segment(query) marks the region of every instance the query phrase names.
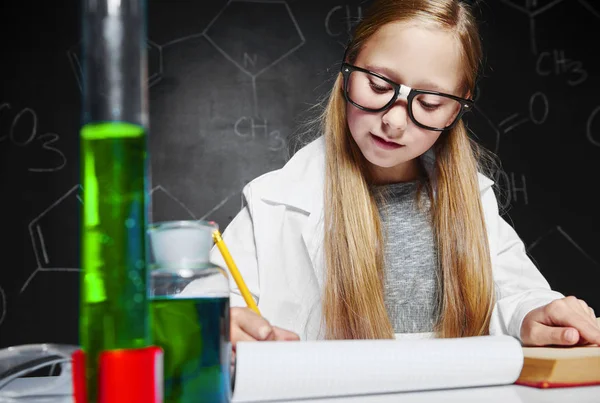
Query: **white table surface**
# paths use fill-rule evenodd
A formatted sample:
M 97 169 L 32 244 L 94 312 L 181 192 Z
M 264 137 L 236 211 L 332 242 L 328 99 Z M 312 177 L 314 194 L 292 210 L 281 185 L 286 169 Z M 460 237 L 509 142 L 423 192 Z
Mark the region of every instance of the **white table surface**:
M 285 403 L 339 403 L 343 402 L 356 403 L 437 403 L 563 403 L 600 403 L 600 386 L 576 387 L 571 388 L 541 389 L 517 385 L 457 389 L 389 394 L 321 399 L 290 401 Z
M 600 386 L 574 387 L 568 388 L 540 389 L 516 385 L 470 388 L 389 394 L 319 399 L 289 401 L 285 403 L 340 403 L 344 402 L 357 403 L 390 403 L 394 402 L 411 403 L 441 402 L 446 403 L 600 403 Z M 68 391 L 56 391 L 53 395 L 42 397 L 14 399 L 6 399 L 7 393 L 22 391 L 34 387 L 38 387 L 48 379 L 42 378 L 20 378 L 12 382 L 0 391 L 0 403 L 25 403 L 33 402 L 72 403 L 73 401 Z

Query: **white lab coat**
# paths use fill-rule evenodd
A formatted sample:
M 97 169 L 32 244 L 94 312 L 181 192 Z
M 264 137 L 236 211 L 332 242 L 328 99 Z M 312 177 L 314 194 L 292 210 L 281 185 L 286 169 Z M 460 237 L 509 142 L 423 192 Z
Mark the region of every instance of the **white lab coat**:
M 302 340 L 323 339 L 324 331 L 321 325 L 321 299 L 324 277 L 323 232 L 323 188 L 325 168 L 325 140 L 320 137 L 296 153 L 283 168 L 267 173 L 252 181 L 243 189 L 246 205 L 223 232 L 224 240 L 262 314 L 271 324 L 296 332 Z M 497 301 L 490 325 L 490 334 L 508 334 L 520 340 L 520 329 L 523 318 L 531 310 L 564 296 L 550 289 L 548 283 L 527 256 L 522 242 L 512 227 L 500 217 L 491 180 L 480 174 L 479 182 L 489 241 Z M 230 306 L 246 306 L 234 281 L 230 277 Z M 217 248 L 212 249 L 211 260 L 222 267 L 226 266 Z M 395 337 L 430 337 L 432 333 L 422 334 L 402 334 Z M 432 153 L 423 156 L 426 168 L 430 170 Z

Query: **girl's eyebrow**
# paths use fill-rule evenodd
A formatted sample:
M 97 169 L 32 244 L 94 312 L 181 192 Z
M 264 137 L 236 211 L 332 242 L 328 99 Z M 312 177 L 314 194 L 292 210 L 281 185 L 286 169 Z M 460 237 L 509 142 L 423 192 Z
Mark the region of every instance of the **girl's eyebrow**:
M 365 69 L 375 72 L 384 76 L 397 83 L 401 84 L 398 79 L 398 77 L 397 73 L 393 70 L 389 68 L 381 66 L 379 66 L 371 64 L 365 64 Z
M 371 64 L 365 65 L 365 69 L 378 73 L 395 82 L 399 84 L 403 84 L 402 80 L 398 80 L 399 76 L 395 71 L 389 68 L 383 66 L 379 66 Z M 419 82 L 414 88 L 435 91 L 440 92 L 448 94 L 452 94 L 452 91 L 442 87 L 435 83 L 429 80 L 425 80 Z
M 425 81 L 420 81 L 416 87 L 414 88 L 419 89 L 430 90 L 452 95 L 454 93 L 453 92 L 446 88 L 444 88 L 433 82 L 428 80 L 423 80 Z

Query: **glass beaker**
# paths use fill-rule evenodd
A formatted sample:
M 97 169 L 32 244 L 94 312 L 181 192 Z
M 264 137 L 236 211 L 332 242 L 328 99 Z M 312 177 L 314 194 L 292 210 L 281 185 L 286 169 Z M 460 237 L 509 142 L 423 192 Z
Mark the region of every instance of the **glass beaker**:
M 170 221 L 152 224 L 148 227 L 150 256 L 149 275 L 149 295 L 153 343 L 164 350 L 164 389 L 165 403 L 229 402 L 231 397 L 230 366 L 231 347 L 230 342 L 229 282 L 226 270 L 208 261 L 213 242 L 212 233 L 219 228 L 215 223 L 203 221 Z
M 82 20 L 83 41 L 82 45 L 83 84 L 82 115 L 79 141 L 80 149 L 80 178 L 83 190 L 83 205 L 81 211 L 80 343 L 85 353 L 88 401 L 92 403 L 99 401 L 98 381 L 100 355 L 104 352 L 149 348 L 150 331 L 148 315 L 146 257 L 146 233 L 148 190 L 148 168 L 147 135 L 148 129 L 147 35 L 146 0 L 83 0 L 82 5 Z

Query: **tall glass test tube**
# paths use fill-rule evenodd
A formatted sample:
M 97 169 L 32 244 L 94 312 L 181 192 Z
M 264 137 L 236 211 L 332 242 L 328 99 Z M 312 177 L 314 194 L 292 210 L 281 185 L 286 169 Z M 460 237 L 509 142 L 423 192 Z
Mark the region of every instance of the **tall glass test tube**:
M 84 83 L 82 128 L 80 132 L 81 176 L 84 199 L 82 216 L 81 255 L 82 268 L 80 298 L 80 343 L 86 355 L 86 367 L 88 402 L 97 402 L 98 353 L 106 350 L 142 348 L 150 345 L 149 319 L 146 292 L 147 275 L 146 266 L 145 229 L 147 216 L 147 181 L 146 134 L 148 123 L 146 42 L 146 5 L 144 0 L 83 0 L 83 71 Z

